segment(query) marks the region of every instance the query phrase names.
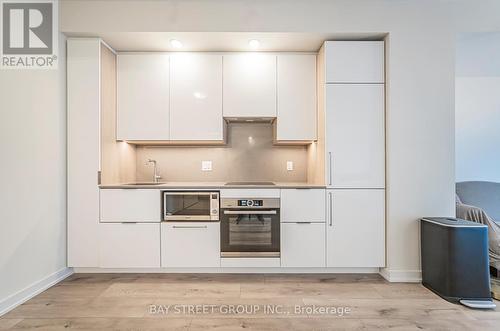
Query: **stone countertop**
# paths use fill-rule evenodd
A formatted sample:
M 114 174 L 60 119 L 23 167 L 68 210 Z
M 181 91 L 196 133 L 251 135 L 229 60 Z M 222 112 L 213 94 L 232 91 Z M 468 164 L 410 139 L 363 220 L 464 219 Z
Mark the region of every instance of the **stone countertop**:
M 225 182 L 167 182 L 155 185 L 133 185 L 125 183 L 109 184 L 103 184 L 98 186 L 102 189 L 236 189 L 270 189 L 274 188 L 278 189 L 283 188 L 301 188 L 305 189 L 310 188 L 325 188 L 325 185 L 318 185 L 305 182 L 274 182 L 276 185 L 225 185 Z

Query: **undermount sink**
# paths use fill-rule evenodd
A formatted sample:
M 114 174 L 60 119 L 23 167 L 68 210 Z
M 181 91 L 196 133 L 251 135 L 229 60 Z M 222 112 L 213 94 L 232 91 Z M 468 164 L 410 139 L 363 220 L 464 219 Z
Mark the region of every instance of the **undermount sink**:
M 131 183 L 126 183 L 123 185 L 142 185 L 140 186 L 145 185 L 158 185 L 165 184 L 165 182 L 155 182 L 157 183 L 153 182 L 135 182 Z

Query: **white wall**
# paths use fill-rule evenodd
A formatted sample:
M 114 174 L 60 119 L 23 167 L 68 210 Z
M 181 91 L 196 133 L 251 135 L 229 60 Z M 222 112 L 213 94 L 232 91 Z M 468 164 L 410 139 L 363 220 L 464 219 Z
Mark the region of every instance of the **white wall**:
M 0 311 L 4 309 L 9 297 L 66 267 L 66 150 L 65 63 L 65 41 L 62 36 L 59 43 L 60 61 L 58 70 L 0 70 L 0 147 L 1 153 L 0 190 L 1 194 L 0 221 Z
M 469 33 L 460 35 L 457 44 L 456 71 L 456 91 L 455 95 L 456 123 L 455 133 L 456 137 L 456 181 L 480 180 L 500 182 L 500 32 L 490 32 L 488 33 Z

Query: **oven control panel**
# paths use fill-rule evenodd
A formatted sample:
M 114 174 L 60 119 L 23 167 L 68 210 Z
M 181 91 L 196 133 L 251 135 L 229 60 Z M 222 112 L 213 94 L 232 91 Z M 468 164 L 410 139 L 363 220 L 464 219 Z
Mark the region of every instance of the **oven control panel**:
M 280 209 L 280 198 L 252 198 L 254 197 L 248 198 L 242 197 L 240 198 L 222 198 L 220 202 L 221 202 L 221 209 Z
M 263 205 L 263 200 L 255 200 L 242 199 L 238 200 L 238 206 L 241 207 L 262 207 Z

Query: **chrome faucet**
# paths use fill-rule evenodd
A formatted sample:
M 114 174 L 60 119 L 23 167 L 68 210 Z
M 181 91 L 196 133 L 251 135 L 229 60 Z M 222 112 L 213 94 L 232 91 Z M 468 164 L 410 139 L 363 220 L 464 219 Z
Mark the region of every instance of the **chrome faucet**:
M 153 177 L 153 181 L 154 183 L 158 183 L 158 180 L 162 178 L 158 173 L 157 170 L 157 161 L 153 159 L 148 159 L 147 163 L 152 163 L 154 168 Z

